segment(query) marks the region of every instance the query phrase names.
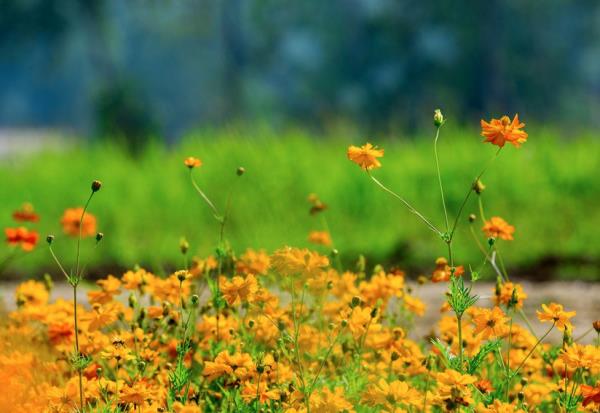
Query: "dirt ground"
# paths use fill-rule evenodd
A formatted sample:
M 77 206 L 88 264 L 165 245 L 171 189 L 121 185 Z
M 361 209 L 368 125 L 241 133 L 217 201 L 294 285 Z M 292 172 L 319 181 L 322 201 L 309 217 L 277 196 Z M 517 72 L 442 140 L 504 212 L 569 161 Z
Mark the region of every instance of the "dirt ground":
M 568 282 L 557 282 L 535 283 L 525 281 L 521 283 L 528 297 L 524 305 L 524 311 L 530 320 L 539 337 L 547 330 L 548 325 L 539 323 L 535 315 L 535 310 L 540 308 L 540 304 L 554 301 L 563 304 L 568 311 L 576 310 L 577 314 L 573 321 L 574 327 L 574 337 L 577 338 L 589 330 L 594 320 L 600 320 L 600 283 Z M 439 310 L 444 300 L 445 284 L 439 284 L 413 285 L 413 294 L 421 299 L 427 307 L 424 317 L 416 318 L 414 328 L 410 331 L 409 336 L 416 339 L 429 335 L 435 327 L 440 315 Z M 0 283 L 0 303 L 4 303 L 4 308 L 10 311 L 15 308 L 14 293 L 17 282 Z M 480 296 L 479 306 L 491 306 L 494 284 L 481 282 L 475 285 L 474 292 Z M 52 299 L 61 298 L 72 299 L 72 288 L 66 284 L 57 284 L 53 290 Z M 563 336 L 557 331 L 549 336 L 549 340 L 559 343 Z M 81 288 L 78 292 L 78 298 L 80 302 L 86 302 L 86 288 Z M 591 343 L 596 336 L 596 332 L 591 332 L 580 342 Z

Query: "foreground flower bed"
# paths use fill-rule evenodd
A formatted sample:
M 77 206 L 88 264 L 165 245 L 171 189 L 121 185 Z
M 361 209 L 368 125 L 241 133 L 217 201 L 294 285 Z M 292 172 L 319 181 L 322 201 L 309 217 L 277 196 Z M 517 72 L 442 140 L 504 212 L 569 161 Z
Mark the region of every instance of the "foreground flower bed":
M 430 273 L 410 282 L 401 269 L 370 266 L 360 257 L 353 269 L 343 269 L 323 213 L 328 207 L 315 194 L 309 197 L 311 214 L 323 217 L 322 228 L 310 232 L 309 239 L 319 246 L 314 250 L 284 247 L 271 254 L 250 249 L 239 255 L 230 249 L 225 237 L 230 208 L 229 198 L 221 209 L 203 191 L 193 174 L 203 163 L 193 156 L 184 160 L 193 187 L 214 216 L 220 240 L 212 257 L 188 259 L 189 244 L 181 240 L 182 268 L 163 278 L 141 268 L 97 281 L 97 289 L 88 293 L 87 303 L 77 302 L 77 290 L 86 272 L 79 253 L 82 239 L 89 235 L 98 245 L 104 238 L 88 208 L 103 184 L 94 180 L 85 207 L 68 209 L 61 220 L 64 233 L 76 238 L 76 264 L 68 272 L 52 249 L 54 235 L 45 237 L 52 257 L 72 288 L 74 299 L 48 302 L 53 280 L 27 281 L 15 290 L 17 309 L 9 314 L 0 329 L 0 412 L 313 412 L 555 412 L 598 411 L 600 407 L 600 350 L 598 345 L 580 345 L 573 335 L 572 319 L 577 315 L 557 303 L 544 304 L 537 310 L 537 320 L 529 320 L 523 311 L 528 292 L 511 280 L 501 257 L 500 244 L 514 240 L 516 229 L 501 217 L 485 218 L 482 176 L 507 142 L 519 148 L 528 138 L 518 117 L 482 121 L 482 135 L 499 149 L 470 186 L 455 219 L 449 219 L 436 147 L 444 117 L 436 110 L 435 158 L 445 226 L 440 227 L 373 175 L 385 151 L 371 144 L 349 147 L 346 156 L 364 170 L 375 185 L 398 200 L 447 246 L 448 254 L 435 260 Z M 431 336 L 417 342 L 406 336 L 427 305 L 411 294 L 415 283 L 446 283 L 448 287 L 439 320 Z M 472 236 L 482 251 L 482 262 L 467 266 L 457 264 L 453 247 L 458 223 L 467 221 Z M 35 248 L 39 237 L 35 231 L 20 227 L 6 230 L 8 244 L 27 253 Z M 486 307 L 470 289 L 482 277 L 497 279 Z M 477 197 L 477 212 L 460 219 L 472 194 Z M 564 340 L 558 345 L 547 344 L 546 338 L 555 329 L 562 331 Z M 36 223 L 31 208 L 24 208 L 14 219 Z M 536 335 L 531 323 L 545 323 L 545 334 Z M 600 321 L 579 337 L 600 332 Z M 236 173 L 241 177 L 246 171 L 240 167 Z

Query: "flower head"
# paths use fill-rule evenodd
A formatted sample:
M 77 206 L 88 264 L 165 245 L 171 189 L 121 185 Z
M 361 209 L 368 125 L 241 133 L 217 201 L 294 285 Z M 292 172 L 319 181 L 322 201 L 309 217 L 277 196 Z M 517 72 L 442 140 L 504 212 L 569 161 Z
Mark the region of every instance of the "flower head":
M 64 212 L 60 222 L 63 228 L 64 233 L 71 236 L 79 236 L 81 229 L 81 237 L 96 236 L 96 217 L 93 215 L 87 212 L 82 216 L 85 210 L 81 207 L 77 207 L 75 208 L 67 208 Z
M 184 161 L 184 165 L 190 169 L 197 168 L 195 167 L 199 167 L 202 165 L 202 161 L 200 159 L 193 157 L 187 157 Z
M 519 121 L 518 114 L 516 114 L 512 121 L 507 115 L 503 116 L 499 119 L 492 119 L 489 123 L 481 119 L 481 126 L 482 130 L 481 135 L 486 138 L 484 142 L 489 142 L 500 147 L 504 146 L 506 142 L 509 142 L 516 147 L 518 147 L 527 140 L 528 134 L 521 129 L 524 128 L 525 124 Z
M 5 228 L 6 241 L 9 245 L 14 246 L 20 246 L 23 251 L 29 251 L 33 250 L 39 239 L 39 234 L 35 231 L 31 230 L 31 231 L 24 227 L 20 227 L 16 228 Z
M 35 213 L 32 204 L 26 203 L 22 205 L 20 210 L 15 211 L 12 215 L 13 219 L 18 222 L 39 222 L 39 215 Z
M 325 231 L 311 231 L 308 237 L 308 241 L 314 244 L 326 246 L 331 246 L 332 243 L 331 238 L 329 232 Z
M 576 315 L 576 311 L 566 312 L 561 304 L 553 303 L 548 304 L 550 305 L 542 304 L 542 311 L 536 311 L 538 319 L 542 322 L 551 321 L 555 323 L 556 327 L 562 330 L 566 327 L 572 328 L 572 323 L 571 325 L 570 319 Z
M 384 156 L 384 149 L 379 149 L 375 146 L 369 143 L 367 143 L 360 147 L 354 146 L 350 146 L 347 151 L 348 159 L 358 164 L 361 168 L 365 170 L 369 170 L 381 167 L 381 163 L 376 159 Z
M 505 220 L 500 217 L 493 217 L 484 223 L 482 230 L 487 237 L 500 238 L 504 240 L 513 240 L 513 235 L 515 230 L 514 226 L 508 224 Z

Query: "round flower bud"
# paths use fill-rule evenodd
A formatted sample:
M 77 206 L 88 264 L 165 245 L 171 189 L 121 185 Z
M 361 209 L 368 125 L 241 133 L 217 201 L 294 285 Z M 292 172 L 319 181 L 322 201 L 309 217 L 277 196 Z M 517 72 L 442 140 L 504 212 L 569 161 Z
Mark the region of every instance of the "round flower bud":
M 95 240 L 96 238 L 96 242 L 100 242 L 103 239 L 104 235 L 102 232 L 98 232 L 96 235 Z
M 400 356 L 396 351 L 392 352 L 391 356 L 391 360 L 394 361 L 398 360 L 400 357 Z
M 101 181 L 97 180 L 94 180 L 91 185 L 91 188 L 93 192 L 96 192 L 100 190 L 102 186 L 102 185 Z
M 597 320 L 592 323 L 593 327 L 598 334 L 600 334 L 600 320 Z
M 486 186 L 478 179 L 473 183 L 473 190 L 478 194 L 480 194 L 485 190 Z
M 199 302 L 199 296 L 197 294 L 193 294 L 190 298 L 190 304 L 194 307 L 198 306 Z
M 55 237 L 53 236 L 55 235 L 49 235 L 46 237 L 46 241 L 50 246 L 53 242 Z
M 240 167 L 237 168 L 236 173 L 238 176 L 242 176 L 245 172 L 245 168 L 240 166 Z
M 354 308 L 360 305 L 361 301 L 361 300 L 358 296 L 354 296 L 351 301 L 350 307 L 353 308 Z
M 265 369 L 264 365 L 258 365 L 256 368 L 256 369 L 259 374 L 262 374 L 265 370 Z
M 439 127 L 445 122 L 444 117 L 440 109 L 436 109 L 434 112 L 433 121 L 434 119 L 434 125 L 437 127 Z
M 377 308 L 373 308 L 373 309 L 370 314 L 371 318 L 375 318 L 377 316 L 378 310 Z
M 469 222 L 474 222 L 477 218 L 478 217 L 474 214 L 470 214 L 468 217 Z
M 346 327 L 348 325 L 348 321 L 345 319 L 344 318 L 341 322 L 341 326 L 344 327 Z
M 184 255 L 188 252 L 189 248 L 189 242 L 184 238 L 183 237 L 180 241 L 179 245 L 181 253 Z
M 250 321 L 249 319 L 248 326 L 251 330 L 254 327 L 255 323 L 255 321 L 251 319 Z

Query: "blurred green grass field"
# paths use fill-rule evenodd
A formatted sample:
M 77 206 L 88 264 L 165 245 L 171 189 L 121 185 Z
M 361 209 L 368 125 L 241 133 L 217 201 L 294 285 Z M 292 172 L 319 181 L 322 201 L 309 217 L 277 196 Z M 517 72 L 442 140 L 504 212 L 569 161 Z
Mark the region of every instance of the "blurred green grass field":
M 359 168 L 346 159 L 346 146 L 367 141 L 354 132 L 339 132 L 320 137 L 299 129 L 280 134 L 269 128 L 232 127 L 227 129 L 199 131 L 190 135 L 175 147 L 150 146 L 134 158 L 117 145 L 101 144 L 12 157 L 0 161 L 0 226 L 13 226 L 10 214 L 24 202 L 32 202 L 41 218 L 38 228 L 43 239 L 48 232 L 56 234 L 56 251 L 68 264 L 73 260 L 75 242 L 61 235 L 59 220 L 64 208 L 84 205 L 92 179 L 100 179 L 104 185 L 90 207 L 106 237 L 100 246 L 92 252 L 93 241 L 84 242 L 83 256 L 91 269 L 144 265 L 158 271 L 166 266 L 180 265 L 179 239 L 186 236 L 195 255 L 204 256 L 212 253 L 218 238 L 218 227 L 211 214 L 192 188 L 182 161 L 187 155 L 201 158 L 205 164 L 195 172 L 198 183 L 220 208 L 232 190 L 231 216 L 225 234 L 237 252 L 249 247 L 271 251 L 284 245 L 306 246 L 308 231 L 322 228 L 322 220 L 309 215 L 308 193 L 316 193 L 329 206 L 326 215 L 334 242 L 347 264 L 363 253 L 371 264 L 381 261 L 417 271 L 432 268 L 434 259 L 445 254 L 445 245 L 394 199 L 377 188 Z M 506 262 L 518 275 L 599 280 L 600 228 L 600 141 L 591 137 L 566 137 L 544 130 L 528 128 L 530 139 L 520 150 L 507 145 L 482 180 L 488 186 L 483 196 L 487 216 L 499 215 L 516 226 L 515 241 L 499 245 Z M 373 174 L 412 203 L 441 228 L 443 219 L 434 163 L 432 137 L 416 136 L 412 137 L 373 137 L 368 140 L 385 148 L 383 167 Z M 443 129 L 439 144 L 441 165 L 451 220 L 475 176 L 495 153 L 496 147 L 482 143 L 477 130 Z M 468 231 L 467 214 L 477 211 L 474 196 L 468 204 L 456 238 L 457 263 L 478 265 L 482 259 Z M 42 241 L 36 251 L 14 262 L 8 271 L 14 275 L 39 276 L 42 271 L 55 268 Z M 237 166 L 245 166 L 246 174 L 239 178 L 235 173 Z

